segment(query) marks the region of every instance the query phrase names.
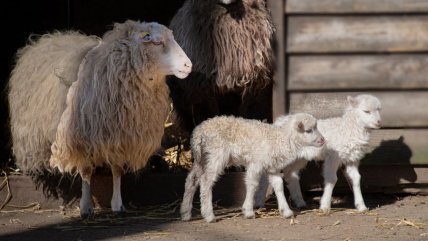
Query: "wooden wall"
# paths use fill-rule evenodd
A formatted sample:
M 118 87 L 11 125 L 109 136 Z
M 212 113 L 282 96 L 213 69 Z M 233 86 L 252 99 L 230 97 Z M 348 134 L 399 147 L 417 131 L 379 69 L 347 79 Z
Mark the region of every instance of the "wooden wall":
M 428 165 L 428 1 L 409 0 L 268 0 L 277 29 L 277 50 L 278 64 L 273 97 L 274 117 L 284 113 L 305 112 L 313 113 L 318 119 L 341 115 L 347 96 L 362 93 L 370 93 L 380 98 L 383 106 L 381 114 L 384 124 L 382 129 L 374 131 L 371 146 L 374 151 L 363 160 L 363 165 L 401 165 L 405 167 L 423 167 Z

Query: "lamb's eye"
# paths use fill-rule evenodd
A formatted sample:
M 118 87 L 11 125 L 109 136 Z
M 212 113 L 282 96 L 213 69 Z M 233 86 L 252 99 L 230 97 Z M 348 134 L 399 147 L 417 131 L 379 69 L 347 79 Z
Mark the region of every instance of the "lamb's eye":
M 363 112 L 366 112 L 364 113 L 370 114 L 371 112 L 367 110 Z
M 312 133 L 314 131 L 311 129 L 309 129 L 304 132 L 308 133 Z

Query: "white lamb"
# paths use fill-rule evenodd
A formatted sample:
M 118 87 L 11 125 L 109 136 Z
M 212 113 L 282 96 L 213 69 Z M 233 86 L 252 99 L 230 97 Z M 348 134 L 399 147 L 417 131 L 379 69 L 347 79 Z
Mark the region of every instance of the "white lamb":
M 302 159 L 294 163 L 283 170 L 286 183 L 289 190 L 291 198 L 297 207 L 304 207 L 306 204 L 302 196 L 299 181 L 299 171 L 306 166 L 308 160 L 324 160 L 323 170 L 324 182 L 324 190 L 320 204 L 320 209 L 325 212 L 329 211 L 331 207 L 332 192 L 337 180 L 337 170 L 341 165 L 345 165 L 347 177 L 351 180 L 354 197 L 354 202 L 355 206 L 358 211 L 363 211 L 367 210 L 361 193 L 360 182 L 361 177 L 358 168 L 360 161 L 368 151 L 368 147 L 371 131 L 380 128 L 381 124 L 381 119 L 380 115 L 381 105 L 380 101 L 375 96 L 363 94 L 355 97 L 347 96 L 348 104 L 342 117 L 332 118 L 317 121 L 319 130 L 326 139 L 326 144 L 324 148 L 315 148 L 311 147 L 307 148 L 306 156 L 311 158 Z M 273 125 L 281 126 L 287 125 L 289 118 L 287 116 L 278 118 Z M 261 199 L 258 199 L 256 205 L 262 206 Z M 258 194 L 258 198 L 264 196 Z M 267 184 L 266 180 L 261 182 Z
M 227 166 L 236 165 L 246 166 L 245 182 L 246 186 L 246 195 L 243 207 L 244 218 L 253 218 L 255 215 L 253 210 L 255 193 L 257 189 L 261 174 L 268 173 L 269 182 L 273 187 L 277 196 L 279 210 L 281 215 L 286 218 L 293 215 L 286 201 L 283 190 L 283 183 L 280 171 L 297 159 L 306 157 L 303 148 L 309 146 L 321 147 L 324 143 L 324 139 L 317 130 L 317 121 L 311 114 L 300 113 L 289 116 L 290 120 L 282 128 L 255 120 L 232 117 L 216 117 L 203 122 L 192 132 L 191 146 L 194 159 L 193 166 L 186 180 L 184 196 L 181 206 L 181 216 L 184 221 L 191 220 L 192 200 L 198 184 L 200 184 L 201 212 L 207 222 L 215 222 L 212 203 L 212 188 L 215 181 Z

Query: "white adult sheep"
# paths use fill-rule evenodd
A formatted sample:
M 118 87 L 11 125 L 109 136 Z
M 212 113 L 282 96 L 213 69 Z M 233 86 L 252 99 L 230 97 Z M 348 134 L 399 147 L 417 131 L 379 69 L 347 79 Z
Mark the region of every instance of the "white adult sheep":
M 323 168 L 324 184 L 324 191 L 320 203 L 320 209 L 325 212 L 329 211 L 331 207 L 331 201 L 333 189 L 337 181 L 337 170 L 343 164 L 346 168 L 346 175 L 351 180 L 354 197 L 354 203 L 357 210 L 362 211 L 367 210 L 361 193 L 360 182 L 361 177 L 358 169 L 360 161 L 369 150 L 368 146 L 372 130 L 380 128 L 381 124 L 381 119 L 380 115 L 381 105 L 379 99 L 371 95 L 363 94 L 355 97 L 347 96 L 347 105 L 344 113 L 341 117 L 318 120 L 318 128 L 321 133 L 326 139 L 326 144 L 324 148 L 307 148 L 309 158 L 302 159 L 294 163 L 283 170 L 286 183 L 290 193 L 291 198 L 297 207 L 305 207 L 306 203 L 303 198 L 299 182 L 299 171 L 306 166 L 308 160 L 324 160 Z M 284 126 L 289 121 L 287 116 L 278 118 L 273 125 L 280 126 Z M 262 198 L 264 195 L 257 194 L 256 206 L 262 206 Z M 263 180 L 261 185 L 267 185 L 267 181 Z
M 244 218 L 250 218 L 254 217 L 253 207 L 254 203 L 254 195 L 257 189 L 260 177 L 264 173 L 268 174 L 270 183 L 273 187 L 277 197 L 280 214 L 284 217 L 289 217 L 293 215 L 286 201 L 283 190 L 283 183 L 280 171 L 297 159 L 306 158 L 304 148 L 308 146 L 314 146 L 321 147 L 325 141 L 316 128 L 317 122 L 313 116 L 305 113 L 300 113 L 291 116 L 286 128 L 280 128 L 260 121 L 227 116 L 214 117 L 203 122 L 194 129 L 191 140 L 191 148 L 194 159 L 193 166 L 186 179 L 184 196 L 181 206 L 181 216 L 184 221 L 191 220 L 192 201 L 198 185 L 200 185 L 201 213 L 207 222 L 215 222 L 212 203 L 212 188 L 214 183 L 227 166 L 234 165 L 241 165 L 246 167 L 245 181 L 246 185 L 246 195 L 243 207 Z
M 37 160 L 40 166 L 47 166 L 46 162 L 64 172 L 78 172 L 82 178 L 82 196 L 80 202 L 81 217 L 89 215 L 94 211 L 91 201 L 90 182 L 93 168 L 106 164 L 111 167 L 113 176 L 113 194 L 111 202 L 112 211 L 119 212 L 124 210 L 122 203 L 120 188 L 121 175 L 126 170 L 136 170 L 144 167 L 150 156 L 160 145 L 164 130 L 164 123 L 169 110 L 169 91 L 165 81 L 166 75 L 173 75 L 184 79 L 191 71 L 191 62 L 173 38 L 172 32 L 164 26 L 157 23 L 144 23 L 129 20 L 123 23 L 115 23 L 113 29 L 104 34 L 103 38 L 95 41 L 95 37 L 85 36 L 75 32 L 60 33 L 44 36 L 21 52 L 10 82 L 11 121 L 13 132 L 15 153 L 18 161 L 32 162 L 42 151 L 44 159 Z M 54 78 L 57 64 L 65 68 L 68 74 L 64 77 L 73 83 L 69 89 L 60 83 L 60 78 Z M 29 123 L 34 119 L 40 120 L 44 118 L 45 123 L 39 122 L 39 126 Z M 60 101 L 67 92 L 66 105 Z M 63 48 L 65 43 L 73 47 Z M 68 68 L 68 60 L 73 60 Z M 40 61 L 47 60 L 45 64 Z

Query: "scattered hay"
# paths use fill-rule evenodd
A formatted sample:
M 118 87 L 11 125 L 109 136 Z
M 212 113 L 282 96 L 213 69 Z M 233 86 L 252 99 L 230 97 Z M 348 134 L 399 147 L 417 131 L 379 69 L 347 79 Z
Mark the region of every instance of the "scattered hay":
M 338 220 L 334 223 L 333 224 L 332 226 L 336 226 L 342 223 L 340 222 L 342 221 Z
M 12 198 L 12 195 L 9 182 L 8 175 L 5 171 L 2 171 L 3 176 L 4 174 L 4 179 L 2 183 L 0 185 L 0 191 L 3 190 L 4 187 L 7 187 L 7 194 L 5 199 L 0 207 L 0 211 L 9 203 Z
M 418 229 L 422 229 L 426 224 L 425 223 L 417 222 L 414 220 L 408 220 L 405 218 L 401 218 L 403 219 L 400 219 L 398 224 L 395 225 L 398 226 L 403 225 L 410 226 L 414 227 Z

